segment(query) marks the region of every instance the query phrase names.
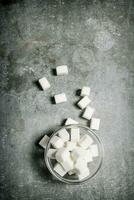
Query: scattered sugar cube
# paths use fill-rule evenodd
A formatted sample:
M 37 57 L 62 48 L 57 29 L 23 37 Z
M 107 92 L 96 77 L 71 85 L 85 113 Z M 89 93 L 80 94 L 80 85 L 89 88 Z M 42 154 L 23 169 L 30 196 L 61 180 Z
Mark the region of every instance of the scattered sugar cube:
M 47 153 L 47 156 L 52 159 L 55 159 L 56 149 L 54 149 L 50 148 Z
M 90 87 L 84 86 L 81 91 L 81 96 L 89 96 L 90 94 Z
M 65 147 L 69 150 L 67 151 L 71 151 L 76 148 L 76 143 L 71 141 L 67 141 L 66 143 L 65 141 Z
M 58 149 L 63 147 L 64 146 L 64 142 L 63 141 L 60 137 L 56 136 L 55 136 L 51 139 L 51 143 L 54 148 L 58 148 Z
M 43 90 L 45 90 L 49 88 L 50 88 L 50 84 L 46 78 L 47 77 L 42 77 L 44 78 L 39 79 L 39 82 Z
M 66 94 L 64 93 L 62 93 L 54 96 L 55 102 L 56 104 L 66 102 L 67 101 Z
M 100 119 L 98 118 L 93 118 L 91 119 L 90 128 L 95 130 L 99 130 L 100 123 Z
M 74 142 L 78 142 L 80 138 L 80 129 L 75 127 L 73 128 L 71 128 L 71 132 L 70 133 L 71 137 L 71 141 Z
M 68 125 L 77 124 L 79 123 L 71 118 L 67 118 L 66 123 L 65 121 L 65 125 Z
M 65 129 L 61 129 L 58 134 L 59 136 L 64 142 L 69 141 L 70 136 L 69 135 L 68 131 L 64 128 Z
M 71 153 L 71 156 L 74 162 L 78 160 L 79 158 L 83 158 L 83 160 L 85 156 L 85 152 L 86 150 L 80 147 L 76 147 Z
M 40 141 L 39 144 L 41 146 L 44 148 L 46 148 L 47 144 L 48 144 L 49 138 L 46 134 Z
M 83 147 L 81 148 L 86 149 L 90 147 L 90 145 L 94 142 L 93 139 L 88 135 L 87 134 L 83 135 L 80 139 L 79 143 L 80 147 Z
M 94 145 L 91 145 L 90 150 L 91 148 L 92 157 L 97 157 L 99 154 L 98 146 L 96 144 L 92 144 Z
M 85 110 L 82 116 L 84 118 L 90 120 L 95 110 L 95 109 L 89 106 L 85 109 Z
M 57 75 L 67 75 L 68 73 L 68 69 L 67 65 L 60 65 L 62 66 L 58 66 L 57 65 L 56 70 Z
M 85 96 L 76 104 L 82 109 L 86 108 L 91 101 L 88 96 Z
M 74 167 L 73 160 L 72 162 L 71 158 L 66 159 L 64 162 L 61 163 L 61 164 L 65 170 L 67 172 L 73 169 Z
M 85 170 L 78 174 L 78 176 L 79 180 L 83 180 L 84 179 L 90 175 L 90 171 L 89 168 L 85 168 Z
M 61 148 L 58 150 L 57 151 L 55 156 L 57 161 L 61 163 L 65 161 L 70 158 L 70 152 L 65 148 Z
M 54 169 L 59 175 L 63 177 L 67 172 L 66 172 L 62 166 L 58 163 L 54 166 Z

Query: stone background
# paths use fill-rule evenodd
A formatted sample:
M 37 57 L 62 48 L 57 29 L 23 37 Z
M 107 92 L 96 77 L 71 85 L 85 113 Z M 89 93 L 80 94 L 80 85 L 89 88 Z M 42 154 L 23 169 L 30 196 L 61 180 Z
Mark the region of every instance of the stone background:
M 4 0 L 0 2 L 0 135 L 0 200 L 7 200 L 85 200 L 132 200 L 134 196 L 134 84 L 134 0 L 67 0 L 48 0 L 20 0 Z M 41 137 L 46 133 L 51 133 L 63 124 L 65 118 L 71 117 L 80 122 L 88 125 L 86 121 L 79 117 L 81 112 L 75 105 L 79 98 L 76 93 L 84 85 L 89 85 L 91 89 L 92 106 L 96 108 L 95 116 L 101 118 L 101 126 L 98 134 L 103 143 L 105 151 L 105 156 L 103 166 L 97 175 L 90 181 L 81 185 L 65 185 L 53 179 L 43 163 L 43 151 L 37 144 Z M 52 95 L 65 91 L 68 99 L 67 103 L 56 105 L 52 104 Z M 54 67 L 63 64 L 67 64 L 69 68 L 69 75 L 58 77 L 54 75 Z M 46 76 L 51 84 L 51 88 L 45 92 L 41 90 L 36 81 L 43 76 Z

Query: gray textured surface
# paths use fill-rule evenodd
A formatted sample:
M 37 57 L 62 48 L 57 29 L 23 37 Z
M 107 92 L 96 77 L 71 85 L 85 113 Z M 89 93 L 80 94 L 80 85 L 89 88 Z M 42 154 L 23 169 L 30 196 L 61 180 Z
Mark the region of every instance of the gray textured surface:
M 67 1 L 63 0 L 51 1 L 28 1 L 1 1 L 0 12 L 0 57 L 1 64 L 0 69 L 0 84 L 1 90 L 0 97 L 1 101 L 0 110 L 0 130 L 1 134 L 0 146 L 1 150 L 0 163 L 0 199 L 3 200 L 38 200 L 62 200 L 66 199 L 91 200 L 125 200 L 134 198 L 134 91 L 134 9 L 133 0 L 105 1 L 89 1 L 83 0 Z M 92 104 L 96 109 L 95 116 L 101 118 L 101 127 L 99 133 L 100 137 L 103 142 L 105 150 L 105 157 L 102 169 L 91 181 L 82 185 L 74 186 L 62 184 L 52 179 L 43 162 L 43 150 L 36 145 L 38 141 L 44 133 L 51 133 L 55 128 L 59 127 L 65 118 L 70 116 L 84 124 L 87 122 L 79 118 L 80 110 L 73 105 L 79 98 L 76 94 L 76 90 L 85 85 L 89 85 L 91 88 L 91 94 Z M 61 77 L 57 77 L 53 75 L 53 68 L 60 64 L 67 64 L 69 67 L 69 76 Z M 55 93 L 66 92 L 68 99 L 67 103 L 60 105 L 55 105 L 51 103 L 51 98 Z M 45 75 L 51 83 L 51 89 L 45 92 L 41 91 L 36 82 L 38 79 Z

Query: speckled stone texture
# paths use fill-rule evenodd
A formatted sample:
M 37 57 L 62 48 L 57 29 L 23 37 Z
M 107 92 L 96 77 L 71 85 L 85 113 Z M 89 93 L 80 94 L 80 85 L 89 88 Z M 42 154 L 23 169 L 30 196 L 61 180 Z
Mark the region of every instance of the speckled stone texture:
M 132 200 L 134 196 L 134 88 L 134 0 L 71 0 L 59 0 L 55 1 L 39 0 L 23 0 L 19 1 L 15 0 L 1 0 L 0 5 L 0 116 L 0 200 L 98 200 Z M 86 120 L 80 118 L 80 109 L 74 105 L 79 99 L 77 90 L 86 85 L 91 87 L 91 105 L 97 109 L 93 117 L 101 117 L 101 125 L 98 134 L 103 143 L 105 151 L 105 156 L 102 168 L 96 176 L 86 183 L 79 185 L 66 185 L 59 182 L 52 177 L 46 168 L 43 159 L 43 150 L 37 144 L 41 137 L 45 134 L 51 133 L 63 124 L 65 118 L 70 117 L 82 123 L 88 125 Z M 60 105 L 54 105 L 52 98 L 54 94 L 66 92 L 68 102 Z M 69 68 L 69 75 L 57 77 L 54 72 L 55 66 L 64 64 L 67 64 Z M 43 76 L 47 76 L 52 88 L 46 91 L 42 91 L 36 81 Z

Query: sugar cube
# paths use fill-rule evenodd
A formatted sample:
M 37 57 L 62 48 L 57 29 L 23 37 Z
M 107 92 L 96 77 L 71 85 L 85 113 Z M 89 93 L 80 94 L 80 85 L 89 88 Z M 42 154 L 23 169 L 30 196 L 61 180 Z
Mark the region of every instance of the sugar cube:
M 64 128 L 65 129 L 61 129 L 58 133 L 59 136 L 64 142 L 69 141 L 70 136 L 69 135 L 68 131 Z
M 73 151 L 71 150 L 75 149 L 76 145 L 76 143 L 71 141 L 67 141 L 66 143 L 65 141 L 65 146 L 68 150 L 69 151 Z
M 91 147 L 89 146 L 93 143 L 93 139 L 88 135 L 87 134 L 83 135 L 80 139 L 79 143 L 80 147 L 84 148 L 82 149 L 87 149 L 89 147 Z
M 95 130 L 99 130 L 100 123 L 100 119 L 98 118 L 93 118 L 91 119 L 90 128 Z
M 84 86 L 81 91 L 81 96 L 89 96 L 90 94 L 90 87 Z
M 39 82 L 43 90 L 45 90 L 49 88 L 50 88 L 50 84 L 46 78 L 47 77 L 42 77 L 44 78 L 39 79 Z
M 54 149 L 50 148 L 47 153 L 47 156 L 52 159 L 55 159 L 56 149 Z
M 51 139 L 51 143 L 54 148 L 62 148 L 64 146 L 64 142 L 63 141 L 60 137 L 56 136 L 55 136 Z
M 70 152 L 65 148 L 61 148 L 58 150 L 57 151 L 55 156 L 57 161 L 61 163 L 65 161 L 70 158 Z
M 90 171 L 89 168 L 85 168 L 85 170 L 78 174 L 78 176 L 79 180 L 83 180 L 84 179 L 90 175 Z
M 82 172 L 86 169 L 87 169 L 87 162 L 84 162 L 86 161 L 82 158 L 79 158 L 74 165 L 74 169 L 77 171 L 77 175 L 78 174 Z
M 85 109 L 85 110 L 82 116 L 84 118 L 90 120 L 95 110 L 95 109 L 89 106 Z
M 67 172 L 65 170 L 61 165 L 62 164 L 57 163 L 54 167 L 54 169 L 59 175 L 63 177 Z
M 98 146 L 95 144 L 91 145 L 90 147 L 92 155 L 92 157 L 97 157 L 99 154 Z
M 71 153 L 71 156 L 74 162 L 78 160 L 80 158 L 84 158 L 85 156 L 85 149 L 84 149 L 80 147 L 76 147 Z
M 71 137 L 71 141 L 74 142 L 78 142 L 80 138 L 80 129 L 75 127 L 73 128 L 71 128 L 71 132 L 70 133 Z
M 66 159 L 65 161 L 61 162 L 61 164 L 65 170 L 66 171 L 68 172 L 69 171 L 73 169 L 74 167 L 73 160 L 72 162 L 71 158 Z
M 46 148 L 47 144 L 48 144 L 49 138 L 46 134 L 40 141 L 39 144 L 41 146 L 44 148 Z
M 57 75 L 67 75 L 68 73 L 68 69 L 67 65 L 60 65 L 62 66 L 58 66 L 57 65 L 56 70 Z
M 84 157 L 85 161 L 88 163 L 93 161 L 92 153 L 91 150 L 87 149 Z
M 92 154 L 91 150 L 87 149 L 89 150 L 86 150 L 80 147 L 76 147 L 78 148 L 75 148 L 73 152 L 72 151 L 71 156 L 74 161 L 74 162 L 80 159 L 81 157 L 86 163 L 91 162 L 93 161 Z
M 60 93 L 62 94 L 58 94 L 54 96 L 55 102 L 56 104 L 66 102 L 67 100 L 66 94 L 64 93 Z
M 71 118 L 67 118 L 66 123 L 65 121 L 65 125 L 68 125 L 77 124 L 79 123 Z
M 91 101 L 88 96 L 85 96 L 76 104 L 82 109 L 86 108 Z

